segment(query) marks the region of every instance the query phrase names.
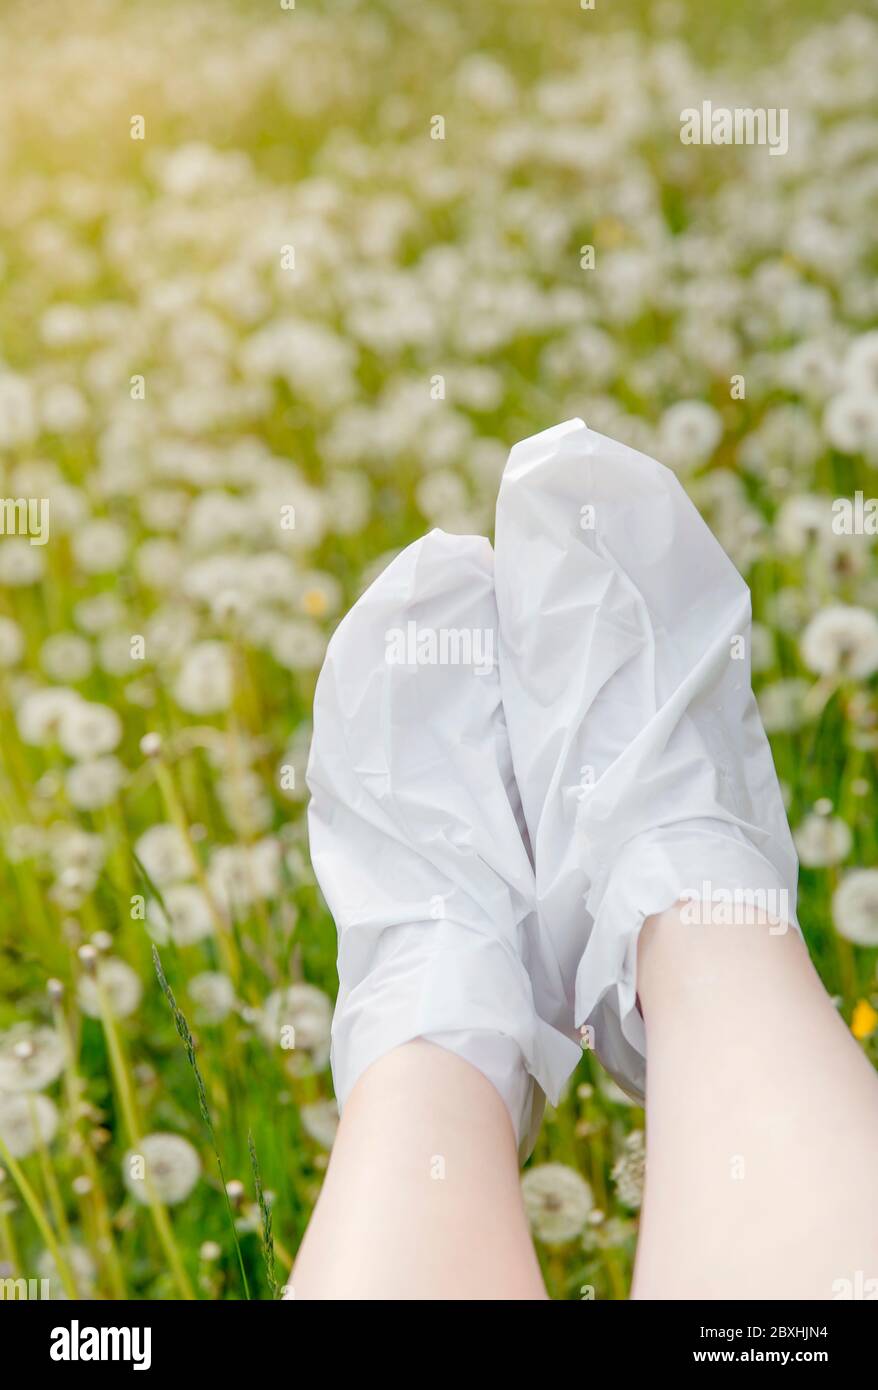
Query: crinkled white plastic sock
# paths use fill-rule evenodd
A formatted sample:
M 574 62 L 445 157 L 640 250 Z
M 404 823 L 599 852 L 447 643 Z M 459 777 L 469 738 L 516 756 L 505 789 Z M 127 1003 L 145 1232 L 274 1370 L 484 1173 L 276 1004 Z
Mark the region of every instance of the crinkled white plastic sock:
M 686 896 L 711 898 L 719 921 L 729 901 L 746 914 L 765 904 L 770 914 L 795 922 L 797 863 L 770 751 L 750 686 L 750 592 L 670 470 L 572 420 L 515 445 L 504 472 L 497 507 L 495 580 L 500 626 L 501 686 L 515 770 L 534 853 L 539 918 L 558 955 L 575 1024 L 593 1026 L 597 1053 L 622 1086 L 641 1097 L 645 1081 L 645 1034 L 636 1002 L 636 945 L 643 920 Z
M 532 865 L 523 838 L 523 822 L 500 698 L 492 551 L 487 539 L 432 532 L 399 555 L 351 609 L 332 638 L 315 694 L 313 736 L 307 778 L 310 789 L 309 828 L 313 867 L 338 928 L 340 985 L 333 1026 L 332 1069 L 340 1105 L 364 1070 L 393 1047 L 420 1037 L 439 1043 L 477 1066 L 501 1092 L 524 1150 L 533 1144 L 545 1094 L 555 1099 L 579 1055 L 576 1046 L 551 1025 L 565 1003 L 558 967 L 536 924 Z

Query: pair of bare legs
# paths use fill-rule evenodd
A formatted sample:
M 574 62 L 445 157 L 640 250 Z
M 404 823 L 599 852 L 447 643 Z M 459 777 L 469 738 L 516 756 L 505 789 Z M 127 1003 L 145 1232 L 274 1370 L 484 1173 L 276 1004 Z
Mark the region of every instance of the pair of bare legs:
M 648 1038 L 647 1177 L 633 1290 L 635 1298 L 833 1298 L 841 1280 L 878 1278 L 878 1077 L 834 1009 L 796 932 L 771 933 L 766 926 L 692 926 L 676 907 L 646 921 L 639 943 L 638 988 Z M 522 1205 L 515 1140 L 508 1112 L 493 1086 L 467 1061 L 419 1040 L 394 1050 L 367 1070 L 353 1090 L 343 1115 L 323 1190 L 291 1277 L 292 1296 L 307 1299 L 540 1299 L 546 1297 Z

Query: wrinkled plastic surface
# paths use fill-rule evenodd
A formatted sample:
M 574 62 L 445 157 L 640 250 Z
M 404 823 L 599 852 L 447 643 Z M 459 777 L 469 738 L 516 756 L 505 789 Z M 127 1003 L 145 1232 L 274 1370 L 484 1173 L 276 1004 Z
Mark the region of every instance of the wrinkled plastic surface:
M 313 736 L 307 778 L 310 789 L 309 828 L 313 867 L 338 929 L 340 986 L 333 1026 L 332 1069 L 341 1106 L 364 1069 L 393 1047 L 420 1036 L 439 1043 L 478 1066 L 500 1092 L 509 1108 L 524 1153 L 532 1146 L 543 1108 L 543 1092 L 555 1100 L 579 1055 L 576 1045 L 552 1026 L 551 1017 L 563 1015 L 564 989 L 557 963 L 534 913 L 534 883 L 500 697 L 492 551 L 487 539 L 431 533 L 398 556 L 351 609 L 332 638 L 315 694 Z
M 797 862 L 770 751 L 750 687 L 750 596 L 745 584 L 691 503 L 674 474 L 651 459 L 572 420 L 517 444 L 510 453 L 497 501 L 495 580 L 500 626 L 501 687 L 514 765 L 534 855 L 539 919 L 565 982 L 565 1012 L 551 1019 L 562 1030 L 591 1024 L 599 1057 L 624 1088 L 639 1098 L 645 1086 L 645 1036 L 636 1001 L 636 943 L 643 920 L 689 894 L 720 899 L 725 891 L 781 907 L 794 927 Z

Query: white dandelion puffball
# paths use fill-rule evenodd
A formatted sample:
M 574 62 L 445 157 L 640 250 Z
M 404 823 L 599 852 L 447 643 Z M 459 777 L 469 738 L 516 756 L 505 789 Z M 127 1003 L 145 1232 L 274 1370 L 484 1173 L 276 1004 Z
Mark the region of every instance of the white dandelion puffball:
M 721 419 L 714 408 L 702 401 L 679 401 L 667 410 L 663 416 L 659 428 L 658 455 L 662 462 L 675 469 L 685 470 L 698 467 L 711 457 L 720 441 L 723 432 Z
M 237 1001 L 234 984 L 230 978 L 220 972 L 206 971 L 194 976 L 188 983 L 188 993 L 195 1007 L 196 1016 L 203 1024 L 219 1024 L 235 1009 Z
M 308 797 L 308 791 L 305 777 L 310 749 L 311 733 L 310 727 L 298 729 L 285 750 L 276 772 L 277 785 L 281 795 L 291 801 L 303 801 Z
M 119 523 L 107 518 L 96 518 L 77 528 L 72 535 L 71 544 L 74 558 L 79 568 L 86 574 L 97 575 L 116 573 L 121 569 L 128 551 L 128 537 L 125 530 Z
M 14 666 L 20 661 L 25 649 L 24 637 L 18 624 L 8 617 L 0 616 L 0 667 L 6 668 Z
M 50 679 L 63 682 L 84 680 L 91 672 L 93 665 L 93 655 L 91 645 L 87 639 L 76 633 L 66 632 L 55 634 L 46 639 L 40 650 L 40 663 L 45 673 Z
M 66 791 L 71 804 L 78 809 L 92 811 L 108 805 L 115 799 L 125 780 L 125 769 L 118 759 L 111 755 L 76 763 L 66 774 Z
M 33 389 L 31 384 L 25 377 L 3 369 L 0 373 L 0 448 L 10 448 L 29 443 L 35 438 L 37 431 L 37 420 Z
M 308 1135 L 324 1148 L 331 1149 L 338 1129 L 339 1121 L 338 1103 L 334 1100 L 328 1099 L 301 1105 L 300 1114 L 303 1127 Z
M 189 849 L 183 834 L 171 823 L 159 823 L 145 831 L 136 841 L 135 851 L 150 878 L 160 887 L 187 879 L 192 876 L 193 866 Z
M 81 698 L 78 693 L 65 687 L 49 687 L 28 692 L 17 706 L 16 716 L 19 732 L 23 742 L 32 746 L 45 747 L 58 740 L 61 723 L 65 713 L 79 703 Z
M 59 1118 L 57 1107 L 49 1098 L 41 1094 L 26 1095 L 21 1093 L 5 1094 L 0 1093 L 0 1136 L 14 1158 L 25 1158 L 41 1146 L 50 1144 L 54 1138 L 58 1128 Z
M 96 876 L 105 861 L 107 847 L 102 835 L 86 832 L 80 827 L 56 821 L 49 830 L 48 846 L 53 868 L 59 875 L 71 867 Z
M 873 330 L 854 339 L 850 345 L 844 359 L 842 370 L 844 377 L 854 389 L 859 388 L 878 397 L 878 330 Z
M 5 838 L 4 845 L 6 856 L 10 863 L 19 863 L 35 858 L 42 853 L 46 845 L 46 836 L 43 828 L 25 824 L 10 826 Z
M 867 609 L 839 604 L 822 608 L 808 624 L 801 638 L 801 653 L 805 665 L 817 674 L 862 679 L 869 677 L 878 669 L 878 618 Z
M 849 454 L 862 453 L 874 460 L 878 451 L 878 401 L 873 390 L 867 390 L 857 387 L 834 397 L 827 404 L 823 419 L 823 428 L 829 442 L 841 452 Z
M 226 644 L 216 641 L 206 641 L 197 644 L 186 653 L 176 680 L 173 693 L 177 704 L 188 713 L 201 716 L 218 713 L 227 709 L 231 703 L 233 686 L 231 652 Z
M 812 814 L 807 816 L 794 832 L 794 840 L 801 864 L 806 867 L 827 867 L 839 863 L 847 857 L 853 845 L 853 834 L 847 823 L 839 817 Z
M 157 900 L 150 899 L 146 912 L 147 926 L 151 937 L 161 946 L 170 940 L 179 947 L 189 946 L 211 935 L 215 929 L 208 900 L 202 890 L 193 884 L 177 884 L 169 886 L 163 895 L 164 908 Z
M 96 635 L 110 627 L 117 626 L 122 623 L 124 616 L 124 606 L 116 593 L 103 592 L 91 598 L 82 600 L 74 606 L 74 617 L 78 626 L 91 635 Z
M 127 1189 L 138 1202 L 148 1206 L 150 1199 L 150 1186 L 157 1199 L 168 1205 L 178 1204 L 189 1196 L 200 1177 L 201 1161 L 196 1150 L 190 1142 L 181 1136 L 160 1132 L 143 1137 L 137 1150 L 130 1150 L 123 1158 L 123 1180 Z
M 245 911 L 257 897 L 252 881 L 248 848 L 242 845 L 226 845 L 213 850 L 210 856 L 208 871 L 208 882 L 212 896 L 226 914 L 231 915 Z
M 92 759 L 111 752 L 116 748 L 122 737 L 122 722 L 115 710 L 105 705 L 82 700 L 71 704 L 63 711 L 59 726 L 59 742 L 63 750 L 70 756 L 77 759 Z
M 23 537 L 7 536 L 0 548 L 0 585 L 9 587 L 22 588 L 36 583 L 42 578 L 45 568 L 42 549 L 31 545 L 30 541 Z
M 91 1254 L 85 1247 L 78 1245 L 69 1245 L 62 1248 L 63 1257 L 73 1276 L 80 1297 L 92 1297 L 98 1276 L 98 1269 L 95 1261 Z M 55 1259 L 51 1251 L 43 1250 L 37 1260 L 37 1272 L 39 1277 L 49 1279 L 52 1300 L 66 1300 L 68 1296 L 58 1272 Z
M 765 686 L 758 694 L 757 701 L 762 722 L 767 733 L 791 732 L 799 728 L 805 721 L 806 715 L 805 700 L 810 688 L 808 681 L 800 678 L 791 678 L 777 681 Z
M 112 629 L 101 634 L 98 640 L 98 661 L 101 668 L 106 674 L 118 677 L 123 677 L 134 674 L 140 668 L 140 664 L 133 659 L 130 632 L 125 629 Z
M 833 920 L 840 935 L 856 944 L 868 947 L 878 946 L 878 869 L 860 869 L 850 871 L 842 879 L 833 896 L 832 903 Z
M 47 1027 L 32 1027 L 28 1024 L 21 1024 L 0 1035 L 0 1092 L 38 1091 L 51 1084 L 63 1071 L 66 1059 L 66 1051 L 62 1037 L 54 1029 Z
M 98 980 L 85 973 L 80 977 L 77 988 L 77 996 L 80 1008 L 88 1017 L 99 1018 L 101 1014 L 98 981 L 110 1012 L 115 1018 L 124 1018 L 134 1013 L 139 1006 L 142 996 L 142 986 L 139 976 L 126 962 L 114 957 L 100 959 L 97 964 Z
M 271 643 L 271 652 L 278 664 L 292 671 L 317 669 L 324 659 L 328 638 L 313 622 L 305 619 L 293 619 L 278 624 Z
M 333 1007 L 329 996 L 315 986 L 305 983 L 299 983 L 271 993 L 265 1001 L 258 1017 L 258 1029 L 268 1045 L 286 1048 L 290 1053 L 309 1054 L 315 1069 L 320 1070 L 328 1063 L 331 1024 Z
M 641 1128 L 630 1132 L 625 1138 L 623 1150 L 612 1168 L 611 1175 L 620 1202 L 635 1211 L 641 1207 L 643 1198 L 646 1166 L 645 1133 Z
M 281 885 L 281 849 L 277 840 L 269 837 L 250 846 L 238 845 L 221 846 L 211 853 L 208 872 L 208 882 L 215 899 L 227 913 L 243 912 L 255 901 L 268 900 L 278 895 Z
M 89 418 L 89 407 L 84 397 L 75 387 L 68 384 L 60 383 L 48 388 L 42 399 L 40 412 L 44 428 L 52 433 L 64 434 L 84 428 Z
M 280 892 L 281 882 L 280 878 L 282 858 L 281 846 L 278 840 L 272 837 L 265 837 L 248 848 L 248 871 L 256 897 L 263 899 L 275 897 Z
M 591 1188 L 579 1172 L 562 1163 L 544 1163 L 531 1169 L 522 1177 L 522 1192 L 526 1211 L 534 1236 L 548 1245 L 559 1245 L 574 1239 L 581 1234 L 593 1204 Z
M 801 555 L 816 543 L 826 540 L 831 534 L 832 512 L 830 499 L 816 494 L 796 494 L 785 499 L 779 509 L 774 522 L 774 535 L 779 549 L 788 554 Z

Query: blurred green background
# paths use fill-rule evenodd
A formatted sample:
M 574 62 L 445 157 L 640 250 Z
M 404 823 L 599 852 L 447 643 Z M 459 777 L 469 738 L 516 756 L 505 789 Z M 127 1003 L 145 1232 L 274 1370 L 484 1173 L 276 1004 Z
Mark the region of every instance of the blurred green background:
M 659 3 L 383 3 L 85 3 L 72 8 L 6 4 L 0 50 L 0 447 L 4 499 L 49 498 L 50 537 L 0 536 L 0 874 L 0 1258 L 3 1277 L 49 1277 L 56 1296 L 266 1298 L 283 1282 L 322 1180 L 336 1120 L 327 1062 L 336 937 L 308 866 L 304 778 L 314 681 L 333 625 L 388 558 L 431 526 L 490 534 L 497 483 L 511 443 L 572 415 L 673 465 L 754 591 L 753 673 L 802 859 L 800 917 L 827 987 L 872 1060 L 876 1060 L 878 633 L 874 534 L 832 530 L 832 499 L 874 494 L 878 441 L 876 17 L 874 6 Z M 548 1116 L 525 1182 L 534 1233 L 553 1298 L 627 1296 L 642 1187 L 643 1117 L 586 1055 L 562 1105 Z M 682 145 L 679 112 L 702 103 L 789 108 L 790 150 Z M 153 944 L 192 1033 L 197 1079 L 152 966 Z M 251 1133 L 265 1194 L 260 1204 L 248 1138 Z M 269 1212 L 276 1265 L 262 1249 Z M 199 1101 L 211 1115 L 222 1180 Z

